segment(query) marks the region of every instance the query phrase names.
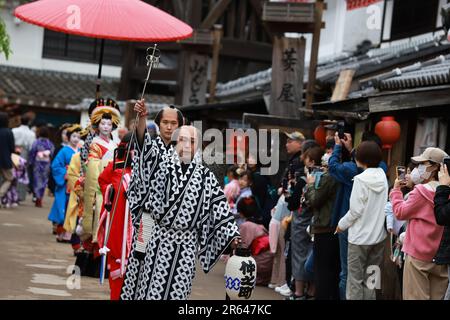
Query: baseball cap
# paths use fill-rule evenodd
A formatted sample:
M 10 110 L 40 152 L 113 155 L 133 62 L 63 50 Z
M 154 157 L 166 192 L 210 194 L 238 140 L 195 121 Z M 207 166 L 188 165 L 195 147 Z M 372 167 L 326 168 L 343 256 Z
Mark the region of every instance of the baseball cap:
M 299 131 L 295 131 L 291 133 L 284 132 L 285 134 L 288 138 L 293 140 L 304 141 L 305 139 L 304 135 L 300 132 Z
M 448 156 L 447 153 L 442 150 L 438 148 L 432 147 L 428 147 L 420 156 L 412 157 L 411 159 L 413 162 L 418 163 L 429 161 L 436 163 L 442 163 L 444 158 L 444 157 Z

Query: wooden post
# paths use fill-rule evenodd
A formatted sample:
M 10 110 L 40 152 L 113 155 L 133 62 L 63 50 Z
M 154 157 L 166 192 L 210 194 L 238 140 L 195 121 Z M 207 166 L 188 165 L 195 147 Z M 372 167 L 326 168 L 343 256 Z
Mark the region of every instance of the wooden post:
M 315 19 L 311 53 L 308 79 L 306 99 L 306 108 L 311 109 L 314 98 L 314 91 L 317 72 L 318 54 L 319 52 L 320 36 L 322 25 L 322 18 L 324 7 L 324 0 L 317 0 L 315 4 Z
M 219 55 L 221 47 L 221 42 L 223 30 L 221 25 L 214 25 L 213 38 L 214 38 L 213 43 L 213 50 L 211 70 L 211 76 L 209 90 L 209 102 L 213 102 L 215 99 L 216 88 L 219 63 Z
M 274 39 L 272 65 L 271 103 L 270 101 L 269 113 L 273 115 L 297 118 L 300 118 L 300 113 L 298 109 L 302 102 L 303 94 L 303 84 L 304 64 L 305 48 L 306 42 L 305 38 L 290 38 L 275 36 Z

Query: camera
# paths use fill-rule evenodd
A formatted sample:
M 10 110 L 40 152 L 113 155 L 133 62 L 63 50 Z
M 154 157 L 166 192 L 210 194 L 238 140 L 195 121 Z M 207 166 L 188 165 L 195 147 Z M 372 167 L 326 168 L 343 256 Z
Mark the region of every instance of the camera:
M 345 135 L 345 123 L 343 121 L 339 121 L 337 124 L 337 129 L 338 135 L 340 139 L 347 140 L 347 137 Z
M 328 129 L 333 130 L 337 132 L 340 139 L 347 140 L 347 138 L 345 135 L 345 122 L 343 121 L 338 121 L 331 124 L 330 124 L 323 126 Z

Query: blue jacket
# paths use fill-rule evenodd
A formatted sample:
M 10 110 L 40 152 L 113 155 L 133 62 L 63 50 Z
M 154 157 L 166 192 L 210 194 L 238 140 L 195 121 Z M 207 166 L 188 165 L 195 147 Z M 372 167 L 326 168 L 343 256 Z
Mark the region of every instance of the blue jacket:
M 349 205 L 353 184 L 353 178 L 358 174 L 362 173 L 362 169 L 358 168 L 354 161 L 345 162 L 341 163 L 342 145 L 335 145 L 332 155 L 329 160 L 328 166 L 330 175 L 340 184 L 337 192 L 336 199 L 333 209 L 332 222 L 332 226 L 337 226 L 339 220 L 349 211 Z M 386 163 L 382 161 L 379 166 L 381 168 L 387 173 L 387 167 Z

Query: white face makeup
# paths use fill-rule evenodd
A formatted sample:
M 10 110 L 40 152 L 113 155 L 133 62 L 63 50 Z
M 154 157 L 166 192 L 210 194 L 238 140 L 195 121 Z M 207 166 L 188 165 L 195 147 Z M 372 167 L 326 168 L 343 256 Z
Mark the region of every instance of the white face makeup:
M 77 146 L 80 141 L 80 134 L 77 132 L 73 133 L 70 137 L 70 138 L 69 142 L 72 147 L 77 147 Z
M 102 136 L 109 136 L 111 133 L 113 128 L 112 121 L 113 120 L 107 119 L 102 119 L 99 124 L 99 131 Z

